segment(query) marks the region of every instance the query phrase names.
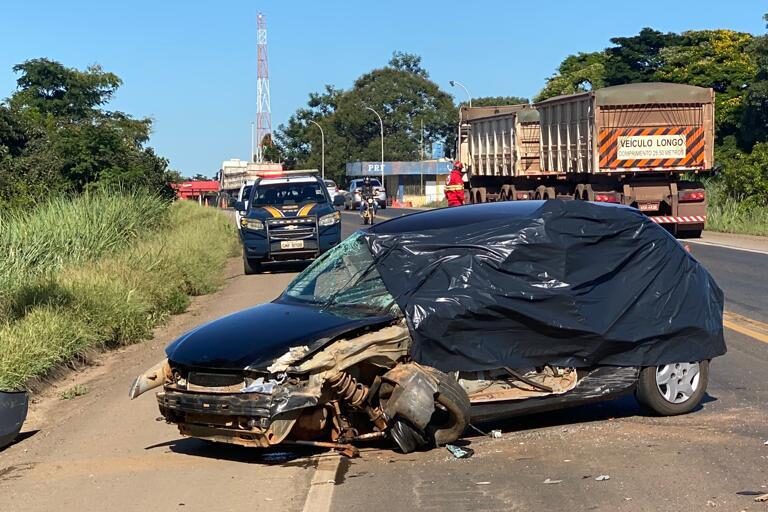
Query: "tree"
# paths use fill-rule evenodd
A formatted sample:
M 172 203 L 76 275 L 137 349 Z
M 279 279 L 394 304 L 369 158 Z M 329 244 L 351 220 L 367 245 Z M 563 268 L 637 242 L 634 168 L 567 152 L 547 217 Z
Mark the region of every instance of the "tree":
M 605 74 L 606 54 L 602 52 L 591 52 L 568 56 L 559 66 L 556 74 L 549 78 L 544 88 L 534 100 L 539 101 L 561 95 L 583 92 L 603 87 L 605 83 Z
M 745 93 L 748 86 L 754 79 L 757 71 L 756 59 L 753 53 L 749 51 L 753 38 L 751 34 L 722 29 L 716 30 L 688 31 L 676 39 L 678 44 L 660 49 L 658 56 L 658 66 L 653 78 L 659 81 L 679 83 L 713 88 L 716 92 L 715 103 L 716 129 L 719 140 L 739 132 L 743 115 Z
M 748 86 L 744 103 L 742 122 L 742 128 L 740 134 L 740 145 L 749 152 L 757 142 L 768 142 L 768 34 L 755 38 L 749 50 L 755 57 L 757 69 L 755 80 Z M 768 29 L 768 13 L 763 18 L 766 23 L 766 29 Z
M 493 97 L 480 97 L 472 99 L 472 107 L 493 106 L 513 105 L 520 104 L 528 104 L 529 102 L 528 98 L 513 96 L 497 96 Z M 464 106 L 466 103 L 462 103 Z
M 18 92 L 12 96 L 11 104 L 16 107 L 33 109 L 44 115 L 49 114 L 53 117 L 68 120 L 75 120 L 89 117 L 95 109 L 109 102 L 115 92 L 122 82 L 116 75 L 102 71 L 101 66 L 91 66 L 84 71 L 68 68 L 57 62 L 42 58 L 29 60 L 13 67 L 13 71 L 22 75 L 17 79 Z
M 420 67 L 420 57 L 396 52 L 388 66 L 367 73 L 358 78 L 351 89 L 343 91 L 327 85 L 323 93 L 311 94 L 307 107 L 300 108 L 276 133 L 276 140 L 281 149 L 286 166 L 320 168 L 320 132 L 309 120 L 319 123 L 325 132 L 326 150 L 326 174 L 340 180 L 343 175 L 346 162 L 358 160 L 378 161 L 381 156 L 380 126 L 377 117 L 364 107 L 372 107 L 381 115 L 384 123 L 385 160 L 418 160 L 422 123 L 425 141 L 445 140 L 448 147 L 453 144 L 458 113 L 451 97 L 427 78 L 428 74 Z
M 606 49 L 605 76 L 605 85 L 619 85 L 633 83 L 654 81 L 656 73 L 662 64 L 661 50 L 667 47 L 679 45 L 681 37 L 677 34 L 671 33 L 663 33 L 647 27 L 642 29 L 637 36 L 611 38 L 611 42 L 614 46 Z
M 118 77 L 93 65 L 82 72 L 47 59 L 34 59 L 13 67 L 20 75 L 17 81 L 18 88 L 0 108 L 0 201 L 2 206 L 28 206 L 57 193 L 78 193 L 92 188 L 109 187 L 133 188 L 142 187 L 169 194 L 167 162 L 146 145 L 149 139 L 151 124 L 150 119 L 135 119 L 125 113 L 103 109 L 122 82 Z

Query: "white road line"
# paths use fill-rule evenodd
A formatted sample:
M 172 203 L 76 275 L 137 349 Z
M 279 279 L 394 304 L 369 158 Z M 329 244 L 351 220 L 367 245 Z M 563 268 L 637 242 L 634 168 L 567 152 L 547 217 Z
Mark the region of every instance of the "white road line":
M 336 454 L 327 454 L 320 457 L 307 494 L 303 509 L 303 512 L 326 512 L 331 511 L 332 499 L 341 457 Z
M 768 251 L 759 250 L 740 247 L 718 243 L 701 240 L 697 240 L 685 239 L 683 242 L 722 248 L 739 251 L 753 253 L 757 254 L 768 255 Z

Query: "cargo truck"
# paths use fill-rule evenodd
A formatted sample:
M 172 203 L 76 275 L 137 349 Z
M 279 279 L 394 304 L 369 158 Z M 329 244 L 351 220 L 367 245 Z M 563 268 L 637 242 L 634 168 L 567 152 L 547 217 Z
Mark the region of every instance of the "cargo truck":
M 460 157 L 469 170 L 468 198 L 470 202 L 559 198 L 617 203 L 633 206 L 644 212 L 653 220 L 680 236 L 700 236 L 706 219 L 706 192 L 696 177 L 711 171 L 713 164 L 714 130 L 714 93 L 713 89 L 670 83 L 643 83 L 609 87 L 583 93 L 556 97 L 535 104 L 498 107 L 462 108 Z

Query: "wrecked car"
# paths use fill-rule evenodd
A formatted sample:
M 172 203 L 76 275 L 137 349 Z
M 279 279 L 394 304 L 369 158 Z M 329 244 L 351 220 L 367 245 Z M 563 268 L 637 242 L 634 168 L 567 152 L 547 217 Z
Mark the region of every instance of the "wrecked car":
M 159 410 L 167 422 L 177 425 L 183 435 L 246 446 L 267 447 L 279 444 L 308 444 L 332 447 L 352 456 L 360 442 L 389 438 L 402 452 L 451 443 L 472 423 L 603 400 L 634 392 L 640 402 L 656 414 L 673 415 L 692 411 L 706 392 L 710 359 L 725 353 L 722 318 L 723 295 L 711 276 L 670 234 L 633 208 L 576 201 L 530 201 L 483 204 L 422 212 L 393 219 L 352 235 L 296 276 L 278 299 L 210 322 L 180 337 L 166 348 L 167 358 L 135 380 L 130 393 L 132 399 L 156 387 Z

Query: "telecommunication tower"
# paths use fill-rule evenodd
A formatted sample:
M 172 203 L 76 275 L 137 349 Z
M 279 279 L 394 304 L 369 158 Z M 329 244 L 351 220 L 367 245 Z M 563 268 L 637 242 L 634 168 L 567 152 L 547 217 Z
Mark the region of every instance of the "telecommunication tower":
M 270 91 L 268 65 L 266 19 L 262 13 L 258 13 L 257 20 L 257 58 L 258 62 L 257 77 L 257 114 L 256 121 L 255 162 L 260 163 L 264 163 L 264 146 L 265 138 L 271 139 L 272 134 L 271 123 Z

